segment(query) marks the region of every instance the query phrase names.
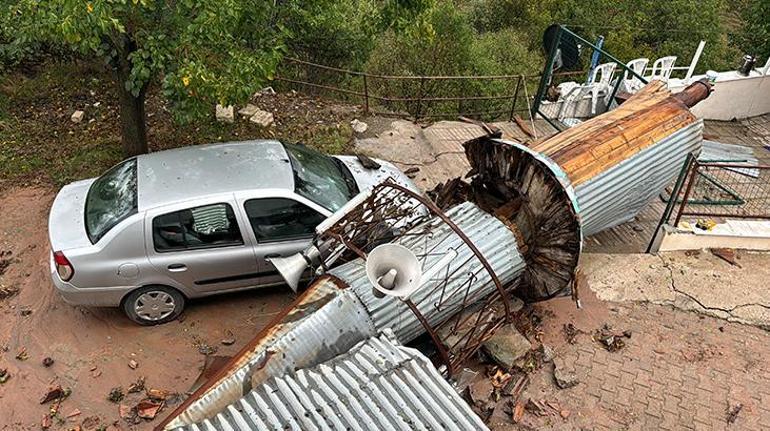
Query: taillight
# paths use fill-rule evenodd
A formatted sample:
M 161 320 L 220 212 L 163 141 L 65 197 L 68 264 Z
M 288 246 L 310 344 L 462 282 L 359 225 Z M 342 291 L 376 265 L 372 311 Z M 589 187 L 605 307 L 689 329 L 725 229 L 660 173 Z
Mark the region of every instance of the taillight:
M 71 279 L 74 274 L 74 268 L 64 254 L 60 250 L 53 253 L 54 262 L 56 266 L 57 273 L 63 281 L 67 281 Z

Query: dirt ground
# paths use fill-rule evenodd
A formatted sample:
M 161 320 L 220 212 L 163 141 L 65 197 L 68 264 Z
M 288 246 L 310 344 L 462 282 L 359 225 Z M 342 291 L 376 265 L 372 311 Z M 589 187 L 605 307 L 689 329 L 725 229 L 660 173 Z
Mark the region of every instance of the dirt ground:
M 40 429 L 43 416 L 48 414 L 52 404 L 41 405 L 40 401 L 51 384 L 71 389 L 71 395 L 62 402 L 50 429 L 71 429 L 80 424 L 90 430 L 109 426 L 120 419 L 119 405 L 106 399 L 112 388 L 120 386 L 125 390 L 142 376 L 146 377 L 145 386 L 185 394 L 199 375 L 206 357 L 202 352 L 216 350 L 215 355 L 232 355 L 293 299 L 288 289 L 271 289 L 223 296 L 196 302 L 190 305 L 179 321 L 156 327 L 141 327 L 130 322 L 118 309 L 88 309 L 70 306 L 63 302 L 50 283 L 47 229 L 47 214 L 55 192 L 45 188 L 22 188 L 0 193 L 0 247 L 9 263 L 6 269 L 0 262 L 0 370 L 6 369 L 11 376 L 0 388 L 0 430 Z M 153 422 L 145 421 L 132 427 L 121 421 L 119 429 L 151 430 Z M 130 406 L 141 398 L 142 393 L 128 395 L 122 403 Z M 233 337 L 235 344 L 226 346 L 220 341 Z M 42 362 L 48 356 L 55 362 L 45 368 Z M 128 366 L 133 359 L 138 365 L 135 370 Z M 167 407 L 159 413 L 160 418 L 171 410 Z M 171 408 L 176 400 L 174 396 L 168 403 Z

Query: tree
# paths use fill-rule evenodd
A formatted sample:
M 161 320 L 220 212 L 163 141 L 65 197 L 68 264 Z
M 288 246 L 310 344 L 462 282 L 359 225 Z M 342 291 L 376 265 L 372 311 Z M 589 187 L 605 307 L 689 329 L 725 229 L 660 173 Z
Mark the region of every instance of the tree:
M 13 32 L 20 39 L 37 40 L 64 45 L 77 51 L 87 59 L 101 60 L 113 73 L 120 104 L 120 119 L 124 154 L 130 156 L 147 152 L 145 98 L 149 84 L 159 83 L 166 98 L 172 103 L 177 118 L 184 119 L 210 112 L 214 103 L 228 104 L 246 98 L 271 78 L 284 51 L 284 43 L 287 33 L 279 21 L 280 7 L 264 0 L 94 0 L 90 2 L 79 0 L 15 0 L 5 12 L 12 18 Z M 275 2 L 288 10 L 296 9 L 299 2 Z

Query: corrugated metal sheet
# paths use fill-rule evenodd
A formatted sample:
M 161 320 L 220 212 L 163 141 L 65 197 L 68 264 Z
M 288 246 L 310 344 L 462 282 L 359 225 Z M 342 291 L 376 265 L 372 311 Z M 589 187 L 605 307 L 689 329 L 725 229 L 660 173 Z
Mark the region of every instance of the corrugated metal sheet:
M 300 368 L 313 366 L 346 351 L 359 342 L 387 328 L 393 328 L 401 341 L 405 343 L 424 333 L 424 329 L 415 316 L 401 301 L 392 297 L 374 298 L 362 259 L 357 259 L 330 271 L 330 275 L 337 277 L 349 285 L 348 289 L 339 289 L 329 278 L 312 284 L 303 301 L 234 365 L 226 376 L 176 417 L 165 429 L 203 421 L 226 408 L 250 390 L 268 380 Z M 470 239 L 487 259 L 502 283 L 510 282 L 524 269 L 524 262 L 518 251 L 514 235 L 502 222 L 470 203 L 463 203 L 446 213 Z M 458 251 L 457 264 L 474 259 L 471 251 L 448 226 L 436 219 L 414 228 L 417 233 L 430 226 L 432 234 L 423 236 L 405 236 L 399 242 L 419 254 L 423 250 L 437 247 L 426 260 L 426 267 L 430 267 L 446 250 L 453 248 Z M 441 313 L 429 308 L 438 301 L 438 289 L 432 289 L 434 281 L 429 283 L 411 297 L 431 323 L 441 322 L 459 310 L 455 307 L 443 307 Z M 469 265 L 445 292 L 451 292 L 465 283 L 469 272 L 478 277 L 472 287 L 484 296 L 495 288 L 489 274 L 479 264 Z M 424 293 L 435 290 L 432 297 Z
M 583 230 L 583 235 L 588 236 L 627 221 L 636 216 L 678 173 L 688 153 L 697 151 L 700 147 L 702 139 L 703 124 L 700 120 L 681 129 L 653 145 L 648 147 L 613 167 L 590 179 L 575 188 L 578 199 Z
M 451 279 L 443 293 L 444 305 L 438 310 L 435 306 L 441 299 L 442 289 L 434 288 L 439 279 L 430 281 L 410 297 L 430 323 L 434 326 L 457 312 L 465 294 L 469 274 L 473 273 L 476 278 L 471 287 L 471 294 L 478 292 L 480 298 L 494 291 L 495 286 L 489 274 L 476 259 L 460 237 L 445 224 L 435 219 L 414 228 L 413 232 L 419 232 L 426 228 L 432 229 L 432 235 L 418 236 L 406 235 L 397 242 L 419 255 L 425 250 L 434 250 L 426 260 L 424 268 L 429 268 L 451 248 L 458 252 L 458 256 L 448 268 L 450 272 L 458 265 L 470 260 L 470 264 Z M 511 282 L 523 271 L 525 264 L 518 250 L 515 236 L 502 222 L 471 203 L 465 202 L 448 210 L 446 214 L 467 236 L 487 260 L 503 285 Z M 366 274 L 365 263 L 362 259 L 357 259 L 331 270 L 331 274 L 346 282 L 361 300 L 368 311 L 377 329 L 392 328 L 401 342 L 406 343 L 425 332 L 422 325 L 402 301 L 393 297 L 375 298 Z
M 721 162 L 740 163 L 749 166 L 755 166 L 759 164 L 758 160 L 754 155 L 753 149 L 747 146 L 728 144 L 707 140 L 703 140 L 702 149 L 698 159 L 701 162 Z M 759 178 L 759 169 L 745 168 L 727 168 L 725 169 L 755 178 Z
M 376 334 L 375 327 L 362 304 L 351 290 L 338 288 L 327 278 L 314 285 L 306 301 L 299 303 L 294 309 L 296 313 L 290 314 L 265 337 L 258 342 L 231 370 L 229 374 L 175 418 L 169 427 L 173 427 L 200 421 L 222 410 L 229 404 L 240 398 L 251 388 L 270 378 L 300 368 L 312 366 L 345 352 L 361 340 Z
M 379 336 L 363 341 L 346 353 L 317 366 L 270 379 L 227 407 L 214 417 L 193 425 L 177 428 L 186 431 L 304 430 L 466 430 L 471 431 L 488 429 L 480 419 L 441 376 L 426 357 L 416 350 L 400 346 L 390 331 Z

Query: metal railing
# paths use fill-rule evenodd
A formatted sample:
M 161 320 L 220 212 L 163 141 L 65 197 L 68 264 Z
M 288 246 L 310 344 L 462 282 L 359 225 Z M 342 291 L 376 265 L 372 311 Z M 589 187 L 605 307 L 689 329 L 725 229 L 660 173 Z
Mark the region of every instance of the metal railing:
M 756 165 L 732 162 L 701 162 L 689 154 L 667 198 L 668 202 L 646 252 L 651 250 L 656 237 L 663 224 L 678 226 L 683 217 L 689 216 L 710 219 L 727 219 L 731 218 L 750 219 L 770 219 L 770 165 Z
M 622 81 L 621 77 L 627 72 L 631 76 L 646 84 L 648 80 L 631 69 L 626 66 L 626 63 L 619 60 L 593 43 L 575 33 L 561 24 L 556 30 L 540 80 L 536 94 L 533 102 L 531 108 L 530 116 L 534 118 L 538 116 L 542 117 L 558 130 L 563 130 L 566 126 L 561 124 L 554 112 L 543 112 L 543 102 L 546 101 L 547 92 L 550 87 L 555 87 L 555 78 L 566 75 L 563 73 L 554 73 L 553 69 L 556 62 L 556 58 L 563 40 L 568 37 L 573 39 L 582 45 L 593 49 L 590 53 L 586 51 L 578 55 L 598 53 L 600 62 L 603 56 L 608 60 L 616 63 L 616 67 L 620 70 L 620 74 L 616 72 L 617 78 L 608 96 L 607 100 L 612 101 L 617 94 Z M 585 74 L 585 72 L 579 72 L 579 74 Z
M 362 105 L 365 114 L 415 119 L 454 118 L 461 116 L 486 120 L 514 119 L 517 114 L 528 118 L 538 75 L 429 76 L 395 75 L 382 75 L 344 69 L 314 63 L 295 58 L 285 58 L 276 81 L 294 88 L 298 87 L 308 93 Z M 574 71 L 556 74 L 560 76 L 583 75 L 586 71 Z

